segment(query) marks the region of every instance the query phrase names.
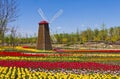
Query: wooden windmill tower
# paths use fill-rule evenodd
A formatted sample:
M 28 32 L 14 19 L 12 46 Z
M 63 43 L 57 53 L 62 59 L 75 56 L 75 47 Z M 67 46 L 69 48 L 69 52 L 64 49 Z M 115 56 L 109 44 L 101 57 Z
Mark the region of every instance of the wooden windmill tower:
M 38 9 L 38 11 L 43 20 L 39 23 L 38 33 L 37 44 L 36 48 L 42 50 L 52 50 L 52 46 L 50 36 L 49 24 L 45 17 L 43 12 L 42 9 Z M 62 10 L 60 10 L 60 11 L 56 13 L 53 17 L 50 22 L 51 24 L 62 12 Z M 56 38 L 54 37 L 53 38 L 56 42 Z
M 49 23 L 48 22 L 43 20 L 43 22 L 42 20 L 39 24 L 38 34 L 37 45 L 37 49 L 46 50 L 52 50 L 52 47 L 50 39 L 49 28 Z

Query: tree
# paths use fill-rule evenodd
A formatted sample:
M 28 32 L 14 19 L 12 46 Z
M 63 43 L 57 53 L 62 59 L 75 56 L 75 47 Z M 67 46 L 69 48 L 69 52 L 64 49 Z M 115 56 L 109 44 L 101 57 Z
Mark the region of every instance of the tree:
M 92 28 L 87 28 L 86 32 L 87 34 L 87 39 L 88 41 L 92 41 L 94 37 L 94 35 L 92 34 L 94 34 L 92 30 L 90 29 Z
M 80 36 L 79 29 L 77 27 L 76 36 L 76 41 L 79 42 L 80 42 Z
M 107 28 L 106 30 L 105 26 L 106 26 L 103 22 L 102 26 L 102 30 L 100 31 L 101 33 L 101 38 L 104 43 L 106 38 L 108 34 Z
M 63 38 L 62 41 L 63 44 L 66 44 L 67 42 L 67 38 Z
M 11 47 L 12 45 L 13 47 L 14 48 L 16 40 L 15 42 L 16 32 L 16 31 L 15 27 L 12 27 L 10 31 L 11 31 L 10 38 Z
M 94 29 L 94 37 L 97 37 L 99 33 L 99 31 L 96 27 L 96 29 Z
M 119 31 L 118 27 L 114 27 L 113 34 L 112 39 L 111 37 L 112 42 L 115 42 L 119 40 Z
M 109 34 L 110 38 L 112 38 L 114 33 L 113 32 L 114 30 L 112 26 L 109 30 Z
M 87 38 L 88 40 L 87 36 L 87 32 L 85 31 L 84 30 L 81 34 L 81 43 L 85 44 L 83 43 L 87 42 Z
M 10 40 L 10 35 L 9 35 L 5 36 L 4 40 L 5 38 L 5 44 L 6 42 L 7 46 L 9 46 Z
M 0 0 L 0 40 L 3 42 L 1 42 L 3 46 L 4 44 L 4 37 L 6 29 L 7 29 L 8 23 L 15 21 L 17 17 L 17 5 L 16 0 Z
M 97 48 L 97 44 L 99 40 L 100 42 L 99 31 L 96 27 L 96 29 L 94 29 L 94 40 L 96 43 L 96 50 Z

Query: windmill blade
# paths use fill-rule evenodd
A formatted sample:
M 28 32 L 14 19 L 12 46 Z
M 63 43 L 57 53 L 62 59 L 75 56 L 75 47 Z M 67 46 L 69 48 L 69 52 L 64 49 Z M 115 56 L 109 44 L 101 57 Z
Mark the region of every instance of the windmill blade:
M 41 16 L 43 20 L 47 20 L 44 13 L 40 7 L 38 10 L 39 15 Z
M 52 39 L 54 43 L 57 43 L 57 40 L 55 36 L 54 35 L 54 34 L 50 28 L 50 30 L 51 34 L 50 32 L 51 39 Z
M 50 23 L 51 23 L 63 13 L 63 10 L 61 8 L 52 18 L 50 21 Z
M 57 43 L 57 40 L 55 36 L 53 35 L 51 35 L 51 37 L 54 43 Z

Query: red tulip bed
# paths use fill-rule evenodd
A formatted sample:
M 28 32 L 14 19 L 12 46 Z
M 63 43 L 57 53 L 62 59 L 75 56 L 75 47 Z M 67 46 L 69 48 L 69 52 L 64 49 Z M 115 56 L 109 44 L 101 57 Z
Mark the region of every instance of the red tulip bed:
M 11 73 L 12 74 L 8 76 L 12 79 L 11 76 L 13 74 L 12 70 L 16 70 L 14 71 L 19 74 L 19 67 L 22 74 L 23 72 L 24 76 L 20 74 L 20 78 L 30 79 L 29 78 L 39 79 L 40 76 L 42 79 L 47 78 L 54 79 L 58 79 L 57 75 L 59 76 L 61 73 L 61 71 L 58 70 L 64 69 L 66 71 L 64 72 L 62 70 L 62 73 L 65 73 L 60 77 L 58 78 L 65 77 L 62 79 L 70 78 L 72 79 L 73 77 L 72 75 L 78 79 L 82 79 L 83 78 L 88 79 L 88 76 L 90 79 L 95 78 L 104 78 L 104 76 L 107 78 L 116 78 L 114 79 L 120 78 L 120 50 L 66 50 L 60 49 L 56 50 L 53 50 L 56 52 L 50 53 L 36 53 L 14 52 L 1 51 L 0 54 L 0 69 L 3 69 L 3 70 L 0 70 L 0 78 L 6 79 L 7 78 L 6 75 L 7 73 Z M 43 77 L 38 74 L 38 73 L 45 74 L 45 73 L 47 74 L 46 77 Z M 14 73 L 13 77 L 19 79 L 18 75 L 17 75 Z M 73 71 L 73 69 L 77 70 L 78 74 Z M 79 73 L 82 71 L 86 71 L 86 73 Z M 51 73 L 52 76 L 54 76 L 54 78 L 49 77 Z M 34 75 L 35 73 L 36 77 L 32 75 L 33 73 Z M 7 70 L 3 73 L 4 70 L 4 69 Z M 107 75 L 106 73 L 104 74 L 103 72 L 107 72 Z M 69 74 L 67 71 L 69 71 L 70 70 Z M 29 75 L 26 73 L 29 72 Z M 89 73 L 89 74 L 87 73 L 88 71 Z M 31 70 L 32 68 L 32 72 Z M 57 73 L 58 71 L 58 75 Z M 32 74 L 30 74 L 31 72 Z M 97 77 L 96 75 L 97 73 Z M 12 72 L 9 72 L 10 71 Z M 33 76 L 30 76 L 31 75 Z
M 110 70 L 114 71 L 118 70 L 119 71 L 120 70 L 120 66 L 118 65 L 111 65 L 103 64 L 92 62 L 40 62 L 26 61 L 9 61 L 1 60 L 0 63 L 1 66 L 8 67 L 17 67 L 32 68 L 41 68 L 50 70 L 53 69 L 80 69 L 95 70 L 105 70 L 103 71 Z

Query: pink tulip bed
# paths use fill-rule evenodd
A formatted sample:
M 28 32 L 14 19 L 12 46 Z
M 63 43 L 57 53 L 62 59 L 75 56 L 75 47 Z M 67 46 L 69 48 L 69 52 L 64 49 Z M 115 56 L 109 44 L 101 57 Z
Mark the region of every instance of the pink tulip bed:
M 26 69 L 27 67 L 30 73 L 31 71 L 31 70 L 36 72 L 45 72 L 46 74 L 52 71 L 52 72 L 56 72 L 54 74 L 55 79 L 56 78 L 55 75 L 58 71 L 60 74 L 61 70 L 63 74 L 64 71 L 66 76 L 69 73 L 66 71 L 70 71 L 70 74 L 78 75 L 77 76 L 81 74 L 86 75 L 89 77 L 90 76 L 86 74 L 93 74 L 94 77 L 96 78 L 97 78 L 97 76 L 95 77 L 95 73 L 99 73 L 98 77 L 101 78 L 103 77 L 100 74 L 105 75 L 102 73 L 107 72 L 106 76 L 107 79 L 109 76 L 108 74 L 112 75 L 110 77 L 115 76 L 114 78 L 116 79 L 120 77 L 120 50 L 72 50 L 58 49 L 56 50 L 52 50 L 55 52 L 47 52 L 49 53 L 42 52 L 38 53 L 34 52 L 35 53 L 29 52 L 25 53 L 27 52 L 7 51 L 0 51 L 0 68 L 5 67 L 3 68 L 4 70 L 7 66 L 8 70 L 10 68 L 16 69 L 23 68 L 21 71 L 27 72 Z M 0 78 L 7 78 L 4 76 L 1 77 L 2 69 L 0 72 Z M 26 49 L 28 49 L 28 47 L 23 47 Z M 83 70 L 86 73 L 82 73 Z M 85 77 L 81 75 L 84 79 Z M 6 69 L 6 73 L 8 72 Z M 12 71 L 11 69 L 11 73 L 12 75 Z M 40 75 L 38 74 L 36 73 L 36 75 Z M 16 73 L 18 71 L 17 69 Z M 75 72 L 76 70 L 77 72 L 77 73 Z M 33 71 L 32 73 L 34 73 Z M 45 73 L 41 73 L 43 74 Z M 27 78 L 26 76 L 25 78 Z M 66 79 L 65 77 L 64 79 Z

